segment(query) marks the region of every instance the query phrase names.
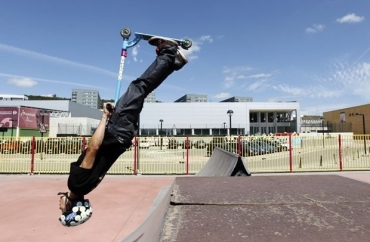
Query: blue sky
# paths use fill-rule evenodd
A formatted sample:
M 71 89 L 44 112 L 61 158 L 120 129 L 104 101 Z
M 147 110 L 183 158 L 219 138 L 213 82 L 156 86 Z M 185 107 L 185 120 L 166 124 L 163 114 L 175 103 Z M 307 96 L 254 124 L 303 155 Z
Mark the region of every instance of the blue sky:
M 158 100 L 170 103 L 185 94 L 206 94 L 209 101 L 216 102 L 234 96 L 251 96 L 256 102 L 279 101 L 296 101 L 300 103 L 302 114 L 320 115 L 325 111 L 370 103 L 370 0 L 320 0 L 303 1 L 295 0 L 273 1 L 265 0 L 189 1 L 86 1 L 14 0 L 2 2 L 0 11 L 0 94 L 56 95 L 71 98 L 71 90 L 80 88 L 99 90 L 101 97 L 105 99 L 114 98 L 116 89 L 122 39 L 119 33 L 123 27 L 129 27 L 132 32 L 141 32 L 179 38 L 186 37 L 193 39 L 193 47 L 185 52 L 190 62 L 180 71 L 174 73 L 155 91 Z M 121 93 L 125 91 L 129 82 L 139 76 L 155 58 L 155 49 L 145 41 L 129 49 L 124 69 Z

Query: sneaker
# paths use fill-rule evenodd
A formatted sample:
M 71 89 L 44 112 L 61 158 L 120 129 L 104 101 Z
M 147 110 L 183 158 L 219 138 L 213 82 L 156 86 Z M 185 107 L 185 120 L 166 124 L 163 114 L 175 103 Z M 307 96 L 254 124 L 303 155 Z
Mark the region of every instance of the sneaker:
M 171 39 L 164 38 L 164 37 L 155 36 L 151 38 L 148 41 L 149 44 L 159 47 L 163 47 L 162 48 L 165 46 L 170 47 L 175 46 L 179 46 L 179 44 L 175 41 Z
M 155 36 L 148 40 L 148 43 L 154 46 L 157 46 L 156 52 L 159 53 L 161 49 L 166 48 L 172 47 L 174 46 L 178 47 L 178 43 L 175 41 L 174 40 L 163 37 Z
M 181 69 L 187 62 L 188 64 L 188 60 L 184 54 L 178 49 L 176 54 L 175 61 L 173 65 L 174 70 L 176 70 L 176 71 Z

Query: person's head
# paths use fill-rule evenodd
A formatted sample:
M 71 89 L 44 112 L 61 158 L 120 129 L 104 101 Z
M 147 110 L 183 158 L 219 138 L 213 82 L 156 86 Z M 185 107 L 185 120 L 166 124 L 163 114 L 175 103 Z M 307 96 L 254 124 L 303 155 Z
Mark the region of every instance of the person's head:
M 91 204 L 88 199 L 80 198 L 75 199 L 71 199 L 68 192 L 59 192 L 58 195 L 60 195 L 59 208 L 62 212 L 62 214 L 59 218 L 59 220 L 62 225 L 67 227 L 80 225 L 88 220 L 89 220 L 92 215 L 92 208 Z

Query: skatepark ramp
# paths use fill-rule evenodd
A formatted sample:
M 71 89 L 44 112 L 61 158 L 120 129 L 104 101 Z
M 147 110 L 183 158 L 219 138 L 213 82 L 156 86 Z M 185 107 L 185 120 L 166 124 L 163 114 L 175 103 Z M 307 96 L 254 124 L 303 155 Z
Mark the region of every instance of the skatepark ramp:
M 162 188 L 155 200 L 151 208 L 147 217 L 143 223 L 134 231 L 123 239 L 121 242 L 146 242 L 159 241 L 161 236 L 166 216 L 170 203 L 170 199 L 172 194 L 174 183 L 170 187 Z
M 149 214 L 143 223 L 132 233 L 122 240 L 122 242 L 136 242 L 140 241 L 144 242 L 161 241 L 168 231 L 168 226 L 172 227 L 170 220 L 177 216 L 172 216 L 173 211 L 178 204 L 182 204 L 177 195 L 179 194 L 177 180 L 171 185 L 173 186 L 161 190 L 154 203 Z M 250 171 L 245 166 L 242 158 L 235 154 L 226 151 L 216 147 L 210 158 L 202 169 L 193 177 L 189 177 L 185 179 L 208 177 L 221 177 L 244 176 L 251 176 Z M 170 210 L 170 216 L 168 214 Z
M 241 157 L 235 154 L 216 147 L 212 153 L 212 155 L 208 161 L 205 165 L 195 176 L 250 176 L 251 174 L 245 165 Z
M 333 174 L 300 174 L 294 175 L 287 174 L 283 175 L 258 175 L 245 179 L 241 177 L 205 177 L 195 176 L 177 177 L 171 187 L 165 194 L 162 200 L 140 227 L 125 239 L 124 242 L 164 242 L 175 241 L 179 242 L 200 241 L 242 242 L 247 241 L 369 241 L 370 233 L 370 222 L 368 218 L 370 211 L 370 187 L 369 183 L 353 180 Z

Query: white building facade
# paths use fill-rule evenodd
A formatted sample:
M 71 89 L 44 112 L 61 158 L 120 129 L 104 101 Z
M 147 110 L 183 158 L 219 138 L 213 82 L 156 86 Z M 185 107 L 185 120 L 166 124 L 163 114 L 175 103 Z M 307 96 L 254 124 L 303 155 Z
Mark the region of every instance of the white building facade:
M 298 102 L 199 102 L 197 103 L 144 103 L 144 107 L 140 116 L 140 135 L 144 136 L 163 135 L 199 135 L 203 136 L 212 135 L 247 135 L 292 132 L 300 132 L 300 117 L 300 107 Z M 91 135 L 98 124 L 101 117 L 101 110 L 95 109 L 69 101 L 62 100 L 58 101 L 22 101 L 0 102 L 0 107 L 15 106 L 32 107 L 47 110 L 50 115 L 50 127 L 47 136 L 52 137 L 64 135 Z M 231 117 L 226 113 L 230 110 L 234 113 Z
M 140 123 L 141 135 L 158 135 L 159 133 L 169 135 L 224 135 L 228 134 L 237 135 L 245 135 L 261 133 L 271 133 L 298 132 L 300 125 L 300 119 L 295 118 L 300 116 L 300 107 L 298 102 L 251 102 L 235 103 L 237 102 L 223 103 L 207 102 L 205 103 L 145 103 L 140 118 Z M 233 114 L 231 117 L 227 114 L 228 110 L 232 110 Z M 284 119 L 279 117 L 283 115 Z

